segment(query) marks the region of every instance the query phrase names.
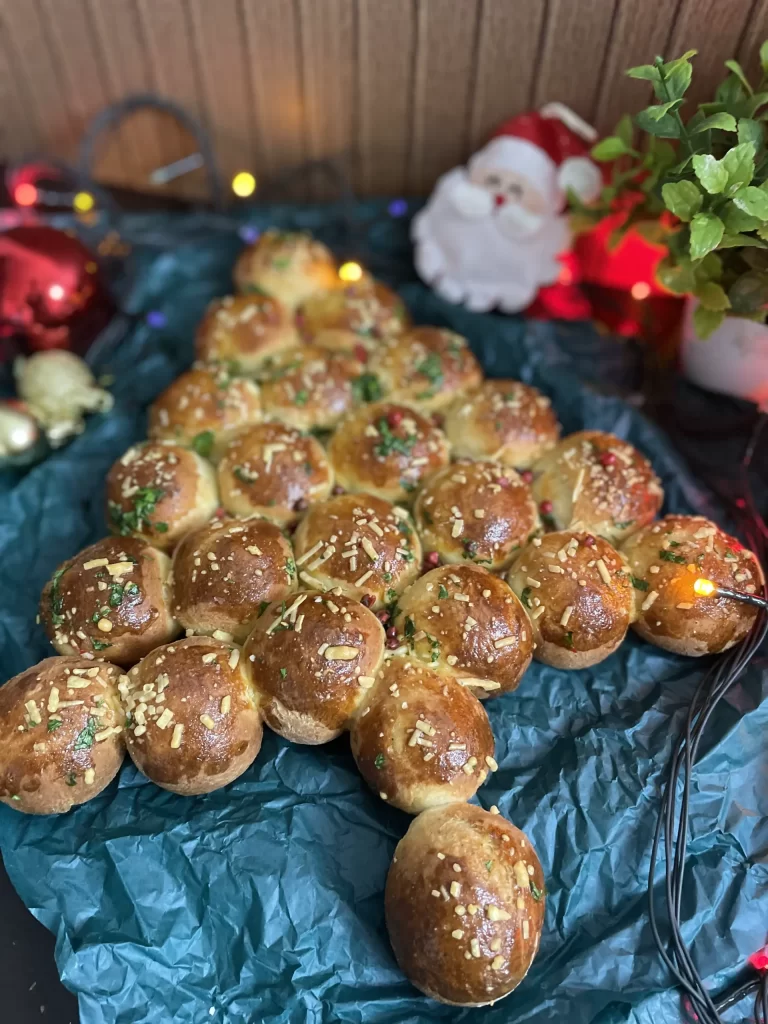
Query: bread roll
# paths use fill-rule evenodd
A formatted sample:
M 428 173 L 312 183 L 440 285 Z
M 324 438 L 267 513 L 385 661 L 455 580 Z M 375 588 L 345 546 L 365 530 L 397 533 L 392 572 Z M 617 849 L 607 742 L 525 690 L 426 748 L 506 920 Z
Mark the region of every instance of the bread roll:
M 397 962 L 410 981 L 427 996 L 449 1005 L 481 1006 L 493 1003 L 515 989 L 524 978 L 538 950 L 545 909 L 543 873 L 537 855 L 525 835 L 498 814 L 492 814 L 470 804 L 456 803 L 426 811 L 415 819 L 397 847 L 387 879 L 385 894 L 386 925 Z
M 560 427 L 549 399 L 535 388 L 517 381 L 493 379 L 485 381 L 480 387 L 459 399 L 446 413 L 445 430 L 456 456 L 474 459 L 490 459 L 518 469 L 527 469 L 557 442 L 560 435 Z
M 123 714 L 117 695 L 117 681 L 121 671 L 112 665 L 76 657 L 50 657 L 14 677 L 0 688 L 0 800 L 15 809 L 34 814 L 63 813 L 101 793 L 117 774 L 124 757 Z
M 103 658 L 121 665 L 133 664 L 156 646 L 172 639 L 180 630 L 172 615 L 169 583 L 170 561 L 167 556 L 136 538 L 109 537 L 97 542 L 61 564 L 43 589 L 39 611 L 40 619 L 56 651 L 63 655 L 81 655 L 86 658 Z
M 118 535 L 143 537 L 161 550 L 170 551 L 185 533 L 200 526 L 208 520 L 218 507 L 219 498 L 215 472 L 210 464 L 194 451 L 166 441 L 157 441 L 135 445 L 113 464 L 107 477 L 106 490 L 108 523 L 111 532 Z
M 311 296 L 339 286 L 335 261 L 330 251 L 307 233 L 287 232 L 271 229 L 262 234 L 256 242 L 243 250 L 234 267 L 234 279 L 237 290 L 242 293 L 261 292 L 278 299 L 291 311 Z
M 429 808 L 472 798 L 491 770 L 495 770 L 493 733 L 485 710 L 472 693 L 450 676 L 438 673 L 417 660 L 395 657 L 386 664 L 353 723 L 350 736 L 352 753 L 364 779 L 380 797 L 407 813 L 418 814 Z
M 623 547 L 632 574 L 637 618 L 633 627 L 640 636 L 663 649 L 684 655 L 697 656 L 725 651 L 745 637 L 755 621 L 757 609 L 741 602 L 715 595 L 707 597 L 697 595 L 693 590 L 696 579 L 703 578 L 725 587 L 745 592 L 762 594 L 764 583 L 763 572 L 754 554 L 706 518 L 699 516 L 669 515 L 634 534 Z
M 264 294 L 248 294 L 236 296 L 227 296 L 210 303 L 196 331 L 195 344 L 196 358 L 205 363 L 220 363 L 242 372 L 252 372 L 258 370 L 264 362 L 296 346 L 300 340 L 292 319 L 291 310 L 280 302 L 279 298 Z
M 276 423 L 264 423 L 248 429 L 234 438 L 226 448 L 218 466 L 218 476 L 222 505 L 232 515 L 246 517 L 259 514 L 282 526 L 293 522 L 312 502 L 324 500 L 330 494 L 333 484 L 333 473 L 323 448 L 314 437 L 302 434 L 296 429 Z
M 337 495 L 311 506 L 299 524 L 294 537 L 296 563 L 302 585 L 326 592 L 337 588 L 348 598 L 365 601 L 369 607 L 380 609 L 394 601 L 407 585 L 415 580 L 421 571 L 422 549 L 411 519 L 405 510 L 373 495 Z
M 611 434 L 598 431 L 583 431 L 564 438 L 535 465 L 532 489 L 545 523 L 555 529 L 585 530 L 602 536 L 612 543 L 620 543 L 654 518 L 664 500 L 660 482 L 647 459 L 630 444 Z
M 330 430 L 356 402 L 355 383 L 362 371 L 362 366 L 354 357 L 341 353 L 330 353 L 320 348 L 307 345 L 270 362 L 262 379 L 262 397 L 265 416 L 305 431 L 316 429 Z
M 409 321 L 408 314 L 399 296 L 385 285 L 366 277 L 361 281 L 318 294 L 304 302 L 296 316 L 296 322 L 304 338 L 325 349 L 350 353 L 363 360 L 375 349 L 381 339 L 400 334 Z
M 568 531 L 549 534 L 536 539 L 521 552 L 506 578 L 527 609 L 533 626 L 536 659 L 546 664 L 565 669 L 578 669 L 597 664 L 618 648 L 635 616 L 633 590 L 626 560 L 607 541 L 590 534 Z
M 129 753 L 137 768 L 158 786 L 181 795 L 198 795 L 219 789 L 243 774 L 256 758 L 262 742 L 262 726 L 249 666 L 237 646 L 205 637 L 191 637 L 152 651 L 120 681 L 119 690 L 127 715 L 126 741 Z
M 470 560 L 497 572 L 508 566 L 516 553 L 542 527 L 530 489 L 515 471 L 496 463 L 459 461 L 433 475 L 419 491 L 414 508 L 414 516 L 426 550 L 437 553 L 443 562 L 457 564 Z
M 365 492 L 393 502 L 411 497 L 419 484 L 449 463 L 449 448 L 443 433 L 421 414 L 405 406 L 382 402 L 363 406 L 343 419 L 330 441 L 328 452 L 338 484 L 346 490 L 355 493 Z
M 288 600 L 269 606 L 257 620 L 245 646 L 244 653 L 251 666 L 265 721 L 271 729 L 292 742 L 308 744 L 328 743 L 347 728 L 350 720 L 371 685 L 382 661 L 384 646 L 384 630 L 375 615 L 362 605 L 346 598 L 303 591 Z
M 260 518 L 244 520 L 215 518 L 205 526 L 186 535 L 175 551 L 172 566 L 174 615 L 185 629 L 200 634 L 224 635 L 217 638 L 244 642 L 260 609 L 271 602 L 282 600 L 296 589 L 296 569 L 291 544 L 277 525 Z
M 516 689 L 531 660 L 533 640 L 529 620 L 519 600 L 506 583 L 479 566 L 466 564 L 459 566 L 445 566 L 429 571 L 403 593 L 399 600 L 395 624 L 402 647 L 436 669 L 451 673 L 480 698 L 496 696 Z
M 378 345 L 370 361 L 370 372 L 376 375 L 381 383 L 383 392 L 390 400 L 410 404 L 424 411 L 443 410 L 465 392 L 480 385 L 484 376 L 480 365 L 462 336 L 444 328 L 422 326 L 413 328 Z
M 258 385 L 248 378 L 234 376 L 223 366 L 197 366 L 180 376 L 157 398 L 150 408 L 148 432 L 151 439 L 170 440 L 192 448 L 200 455 L 206 458 L 216 457 L 221 448 L 239 428 L 259 422 L 261 418 L 261 404 Z

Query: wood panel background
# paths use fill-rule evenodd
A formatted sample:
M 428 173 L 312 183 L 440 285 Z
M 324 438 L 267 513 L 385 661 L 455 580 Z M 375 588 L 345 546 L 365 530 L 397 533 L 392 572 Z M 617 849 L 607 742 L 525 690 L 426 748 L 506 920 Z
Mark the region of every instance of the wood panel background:
M 755 70 L 759 45 L 768 35 L 768 0 L 0 0 L 0 159 L 15 160 L 42 153 L 72 160 L 87 122 L 107 104 L 134 93 L 151 91 L 180 102 L 208 128 L 225 176 L 244 168 L 266 177 L 309 158 L 342 158 L 361 194 L 427 192 L 439 174 L 465 159 L 502 118 L 553 99 L 564 102 L 603 131 L 609 130 L 623 111 L 639 109 L 647 99 L 645 86 L 622 75 L 625 67 L 651 59 L 658 51 L 671 58 L 686 48 L 698 48 L 694 96 L 701 98 L 722 75 L 722 62 L 733 55 Z M 191 151 L 191 140 L 171 118 L 148 112 L 134 114 L 100 147 L 96 175 L 105 182 L 146 190 L 150 171 Z M 179 195 L 204 192 L 204 175 L 197 171 L 168 187 Z

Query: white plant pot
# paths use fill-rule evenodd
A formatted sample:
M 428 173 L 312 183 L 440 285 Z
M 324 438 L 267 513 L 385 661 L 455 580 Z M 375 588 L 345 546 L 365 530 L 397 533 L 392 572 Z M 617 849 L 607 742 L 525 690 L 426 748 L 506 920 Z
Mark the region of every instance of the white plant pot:
M 681 361 L 683 372 L 688 379 L 706 389 L 753 401 L 761 406 L 768 407 L 768 326 L 735 316 L 727 316 L 720 327 L 705 340 L 698 339 L 693 324 L 694 301 L 689 300 L 686 304 L 682 338 Z

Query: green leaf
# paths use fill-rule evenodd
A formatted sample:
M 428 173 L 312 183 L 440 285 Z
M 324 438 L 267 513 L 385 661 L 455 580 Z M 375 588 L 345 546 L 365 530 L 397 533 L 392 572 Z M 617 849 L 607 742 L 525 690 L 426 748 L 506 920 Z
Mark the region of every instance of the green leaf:
M 206 430 L 195 435 L 192 439 L 191 445 L 194 451 L 201 456 L 205 458 L 209 457 L 211 453 L 215 439 L 214 433 L 210 430 Z
M 695 310 L 693 316 L 693 321 L 695 330 L 698 337 L 703 340 L 710 336 L 712 332 L 722 324 L 725 316 L 725 312 L 708 310 L 704 307 L 700 305 Z M 660 557 L 664 560 L 684 563 L 685 559 L 680 556 L 674 556 L 669 552 L 660 552 Z
M 740 188 L 750 183 L 755 172 L 755 146 L 751 143 L 740 143 L 726 153 L 721 162 L 728 176 L 727 185 L 727 191 L 732 194 Z
M 625 113 L 615 127 L 613 135 L 621 140 L 628 149 L 632 147 L 634 133 L 634 129 L 631 116 Z
M 654 136 L 676 139 L 680 137 L 680 126 L 678 120 L 671 114 L 664 114 L 660 118 L 651 113 L 657 108 L 651 107 L 635 116 L 635 121 L 639 128 Z
M 662 196 L 668 209 L 681 220 L 687 222 L 700 210 L 703 198 L 699 190 L 693 182 L 683 180 L 676 183 L 667 183 L 662 186 Z
M 768 246 L 758 238 L 741 233 L 733 234 L 724 234 L 719 246 L 720 249 L 727 248 L 752 247 L 763 249 L 768 248 Z
M 764 133 L 763 128 L 759 121 L 748 118 L 740 118 L 738 124 L 738 139 L 739 143 L 750 143 L 754 146 L 756 151 L 761 150 L 764 142 Z
M 741 66 L 736 60 L 725 60 L 725 65 L 739 80 L 750 97 L 754 90 L 747 79 Z
M 675 99 L 662 104 L 652 105 L 646 108 L 643 112 L 647 117 L 655 121 L 659 121 L 667 114 L 678 109 L 683 101 L 679 99 Z
M 747 213 L 730 203 L 729 203 L 722 218 L 723 219 L 726 231 L 730 233 L 754 230 L 761 226 L 761 220 Z
M 727 294 L 720 284 L 713 281 L 708 281 L 697 287 L 694 293 L 698 298 L 702 306 L 709 310 L 720 311 L 730 308 L 731 304 Z
M 663 260 L 657 269 L 656 276 L 661 284 L 670 291 L 676 294 L 686 294 L 692 292 L 695 286 L 694 274 L 689 266 L 679 265 L 672 265 Z
M 768 302 L 768 275 L 761 271 L 751 270 L 743 274 L 734 282 L 729 291 L 729 296 L 734 313 L 742 315 L 749 315 L 763 309 Z
M 652 161 L 658 168 L 665 169 L 670 167 L 676 162 L 678 158 L 676 149 L 670 143 L 652 136 L 649 140 L 649 153 L 652 157 Z
M 98 730 L 99 721 L 94 717 L 90 715 L 87 720 L 86 725 L 80 732 L 76 738 L 74 746 L 74 751 L 79 751 L 85 749 L 89 749 L 93 746 L 96 733 Z
M 717 248 L 723 236 L 724 230 L 723 222 L 714 213 L 696 213 L 691 222 L 690 255 L 693 260 L 701 259 L 708 253 Z
M 762 226 L 757 229 L 757 235 L 762 239 L 768 242 L 768 225 Z
M 625 74 L 631 78 L 649 81 L 655 83 L 661 81 L 659 69 L 653 65 L 641 65 L 627 69 Z
M 768 40 L 765 40 L 761 46 L 759 52 L 759 57 L 762 69 L 764 73 L 768 73 Z
M 723 270 L 722 261 L 715 253 L 709 253 L 693 268 L 698 284 L 711 279 L 717 281 L 721 280 Z
M 687 57 L 683 57 L 664 65 L 665 95 L 669 95 L 674 100 L 680 100 L 684 95 L 690 84 L 692 76 L 692 67 Z
M 591 151 L 591 156 L 596 160 L 602 162 L 606 162 L 614 160 L 621 156 L 631 152 L 630 148 L 622 139 L 617 136 L 608 136 L 596 144 Z
M 764 221 L 768 220 L 768 192 L 754 186 L 747 185 L 739 189 L 732 196 L 733 203 L 745 213 Z
M 698 154 L 693 156 L 693 166 L 697 178 L 706 191 L 711 194 L 717 194 L 723 191 L 728 181 L 728 173 L 723 164 L 710 154 Z
M 732 114 L 724 113 L 716 113 L 699 121 L 693 126 L 689 123 L 688 128 L 689 132 L 693 134 L 697 134 L 704 131 L 714 129 L 719 129 L 733 132 L 737 131 L 737 123 Z
M 647 241 L 653 244 L 660 244 L 664 242 L 667 234 L 667 229 L 657 220 L 652 221 L 641 221 L 632 225 L 632 229 L 643 238 Z
M 380 381 L 377 375 L 369 372 L 362 374 L 357 378 L 352 381 L 352 388 L 355 399 L 359 402 L 370 402 L 377 401 L 383 397 L 383 389 Z

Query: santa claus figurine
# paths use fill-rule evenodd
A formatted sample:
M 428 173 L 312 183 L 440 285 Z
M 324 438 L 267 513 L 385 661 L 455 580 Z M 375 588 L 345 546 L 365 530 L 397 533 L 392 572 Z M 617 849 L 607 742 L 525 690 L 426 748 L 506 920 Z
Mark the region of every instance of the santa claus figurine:
M 597 138 L 594 130 L 566 107 L 552 103 L 535 113 L 523 114 L 504 123 L 488 143 L 471 158 L 467 167 L 456 167 L 440 178 L 425 208 L 415 217 L 412 228 L 416 267 L 420 276 L 447 300 L 480 312 L 497 307 L 506 312 L 516 312 L 529 306 L 541 287 L 556 283 L 563 267 L 557 258 L 569 249 L 570 235 L 567 219 L 563 214 L 568 189 L 572 190 L 586 203 L 597 197 L 602 185 L 601 169 L 588 157 L 589 145 Z

